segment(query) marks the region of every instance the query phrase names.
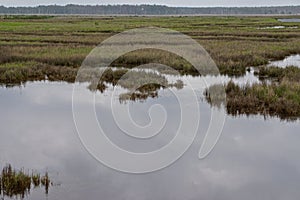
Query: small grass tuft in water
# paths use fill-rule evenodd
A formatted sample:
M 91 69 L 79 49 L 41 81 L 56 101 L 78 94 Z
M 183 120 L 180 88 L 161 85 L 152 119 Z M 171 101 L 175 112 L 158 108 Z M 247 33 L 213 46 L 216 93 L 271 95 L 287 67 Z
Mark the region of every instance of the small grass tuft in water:
M 32 189 L 32 186 L 37 187 L 43 186 L 45 189 L 46 194 L 48 194 L 49 188 L 51 182 L 47 172 L 42 178 L 41 178 L 40 174 L 36 173 L 31 173 L 33 174 L 26 173 L 24 169 L 20 170 L 16 170 L 12 168 L 13 167 L 9 164 L 4 167 L 3 167 L 2 171 L 0 175 L 0 193 L 3 199 L 5 195 L 6 196 L 10 198 L 16 198 L 18 197 L 22 199 L 29 194 L 31 189 Z
M 49 190 L 50 182 L 51 184 L 50 179 L 48 175 L 48 172 L 46 172 L 46 174 L 41 178 L 41 182 L 42 186 L 46 187 L 45 188 L 46 194 L 48 194 Z

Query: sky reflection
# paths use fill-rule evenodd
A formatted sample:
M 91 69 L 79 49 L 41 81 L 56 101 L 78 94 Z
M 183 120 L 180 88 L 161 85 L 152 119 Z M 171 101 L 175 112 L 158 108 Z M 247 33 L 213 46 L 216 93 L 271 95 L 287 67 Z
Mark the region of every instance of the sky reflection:
M 106 167 L 91 157 L 82 145 L 77 135 L 72 116 L 72 85 L 64 83 L 27 83 L 25 88 L 0 88 L 0 119 L 1 123 L 0 140 L 0 164 L 10 163 L 17 168 L 35 169 L 42 172 L 48 170 L 54 182 L 61 183 L 61 185 L 50 188 L 48 200 L 61 199 L 113 199 L 143 200 L 162 199 L 192 199 L 218 199 L 227 200 L 241 199 L 245 200 L 260 199 L 297 199 L 300 195 L 300 161 L 299 157 L 300 149 L 299 143 L 300 139 L 299 130 L 300 126 L 299 122 L 283 122 L 276 118 L 270 118 L 265 121 L 263 116 L 256 116 L 248 117 L 244 116 L 234 117 L 228 116 L 225 125 L 221 138 L 212 153 L 205 160 L 199 160 L 197 156 L 210 116 L 210 108 L 204 101 L 200 104 L 201 114 L 200 130 L 195 142 L 189 150 L 175 164 L 158 172 L 141 175 L 134 175 L 117 172 Z M 103 108 L 108 105 L 105 97 L 109 91 L 97 97 L 97 113 L 99 120 L 105 124 L 107 129 L 111 129 L 111 137 L 113 141 L 133 151 L 146 151 L 162 146 L 174 136 L 166 134 L 175 128 L 167 123 L 165 134 L 151 140 L 149 145 L 145 140 L 140 143 L 127 136 L 123 135 L 111 122 L 107 114 Z M 163 98 L 149 99 L 145 103 L 135 102 L 130 103 L 137 109 L 132 109 L 133 117 L 139 119 L 139 123 L 146 124 L 149 120 L 143 111 L 154 103 L 169 103 L 170 109 L 176 102 L 170 101 L 171 96 L 161 94 Z M 35 190 L 28 199 L 46 199 L 42 190 Z M 178 110 L 171 108 L 172 121 L 178 121 Z M 89 103 L 82 100 L 83 109 Z

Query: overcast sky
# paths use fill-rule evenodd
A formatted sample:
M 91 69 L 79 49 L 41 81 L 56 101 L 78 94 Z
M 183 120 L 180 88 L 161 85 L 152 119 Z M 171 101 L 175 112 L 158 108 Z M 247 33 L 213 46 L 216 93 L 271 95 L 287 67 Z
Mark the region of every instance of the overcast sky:
M 9 6 L 29 6 L 44 5 L 55 4 L 59 5 L 72 4 L 89 4 L 93 5 L 98 4 L 161 4 L 171 6 L 196 6 L 200 7 L 207 6 L 269 6 L 290 5 L 300 5 L 300 0 L 284 0 L 286 1 L 280 0 L 204 0 L 184 0 L 186 1 L 180 0 L 142 0 L 101 0 L 103 1 L 97 0 L 0 0 L 0 5 Z

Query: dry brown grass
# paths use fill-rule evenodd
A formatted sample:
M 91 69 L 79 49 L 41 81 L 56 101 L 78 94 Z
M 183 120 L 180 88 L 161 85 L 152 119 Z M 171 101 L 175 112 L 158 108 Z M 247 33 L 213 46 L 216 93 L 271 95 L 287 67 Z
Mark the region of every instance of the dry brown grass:
M 233 115 L 246 114 L 260 114 L 273 116 L 277 116 L 283 119 L 291 119 L 300 117 L 300 82 L 291 82 L 283 81 L 278 84 L 273 84 L 269 85 L 265 84 L 257 84 L 250 86 L 241 87 L 231 82 L 226 86 L 227 102 L 227 109 L 228 113 Z

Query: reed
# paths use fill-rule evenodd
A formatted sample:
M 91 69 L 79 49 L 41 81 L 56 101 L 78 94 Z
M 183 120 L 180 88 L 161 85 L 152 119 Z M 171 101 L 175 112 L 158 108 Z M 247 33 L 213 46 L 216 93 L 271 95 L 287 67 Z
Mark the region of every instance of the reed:
M 31 173 L 33 174 L 26 173 L 24 169 L 18 170 L 13 169 L 11 165 L 9 164 L 5 166 L 4 166 L 1 172 L 0 179 L 0 193 L 3 197 L 6 196 L 10 198 L 19 197 L 22 199 L 29 194 L 31 189 L 32 189 L 32 186 L 37 187 L 43 186 L 45 189 L 46 194 L 48 194 L 49 187 L 51 183 L 50 179 L 47 172 L 46 173 L 42 178 L 40 178 L 40 174 L 36 173 Z
M 300 82 L 295 82 L 283 81 L 279 83 L 267 84 L 255 84 L 251 86 L 247 85 L 243 87 L 237 85 L 230 81 L 226 86 L 226 95 L 227 105 L 226 105 L 228 113 L 234 115 L 244 114 L 248 115 L 253 114 L 259 114 L 273 116 L 277 116 L 283 119 L 295 119 L 300 117 Z

